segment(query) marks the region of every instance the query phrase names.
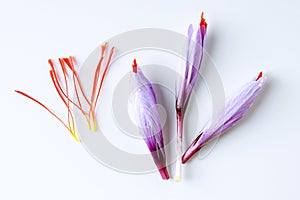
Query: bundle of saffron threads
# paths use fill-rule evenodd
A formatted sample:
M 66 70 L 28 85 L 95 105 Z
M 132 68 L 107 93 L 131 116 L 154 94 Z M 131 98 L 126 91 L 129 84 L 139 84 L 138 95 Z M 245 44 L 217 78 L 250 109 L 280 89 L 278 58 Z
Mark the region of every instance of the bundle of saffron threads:
M 72 107 L 78 108 L 87 121 L 89 129 L 91 129 L 91 118 L 93 122 L 94 131 L 97 131 L 96 109 L 102 86 L 107 74 L 108 69 L 114 52 L 114 46 L 110 49 L 108 57 L 104 63 L 106 51 L 107 53 L 108 44 L 106 43 L 101 46 L 101 53 L 100 58 L 95 71 L 94 78 L 92 93 L 90 99 L 86 95 L 80 80 L 78 72 L 78 67 L 76 63 L 75 58 L 71 56 L 67 58 L 59 58 L 60 70 L 58 68 L 51 59 L 47 60 L 51 68 L 49 72 L 54 87 L 63 103 L 67 109 L 67 123 L 63 120 L 57 115 L 48 107 L 41 102 L 27 94 L 18 90 L 14 91 L 26 97 L 35 102 L 41 106 L 57 119 L 71 134 L 78 143 L 80 139 L 77 137 L 73 114 Z M 75 96 L 75 100 L 72 100 L 72 92 L 71 88 L 75 89 L 74 90 Z M 87 105 L 88 105 L 88 109 L 86 109 L 82 106 L 84 100 Z M 61 77 L 59 71 L 63 72 Z M 101 68 L 104 66 L 104 69 Z
M 166 180 L 170 178 L 166 166 L 166 156 L 164 148 L 164 142 L 161 125 L 161 120 L 157 108 L 155 107 L 157 103 L 156 96 L 152 86 L 148 79 L 144 75 L 140 68 L 139 70 L 136 61 L 134 59 L 132 67 L 133 68 L 132 79 L 134 86 L 134 90 L 130 98 L 130 102 L 137 118 L 137 123 L 139 127 L 141 135 L 142 135 L 146 143 L 154 161 L 161 175 L 162 179 Z
M 250 108 L 253 104 L 255 100 L 262 90 L 262 88 L 266 81 L 266 78 L 261 71 L 258 76 L 248 83 L 242 87 L 240 91 L 234 96 L 228 100 L 225 106 L 224 110 L 221 111 L 216 119 L 208 123 L 208 127 L 204 128 L 188 148 L 182 157 L 182 163 L 186 162 L 207 143 L 220 136 L 240 121 L 246 114 Z
M 189 98 L 194 87 L 197 79 L 203 58 L 204 50 L 205 37 L 207 28 L 207 24 L 203 16 L 203 12 L 202 11 L 200 23 L 198 29 L 195 34 L 195 45 L 191 44 L 192 43 L 192 39 L 194 32 L 192 24 L 189 26 L 188 33 L 188 48 L 187 52 L 186 65 L 184 69 L 184 74 L 183 78 L 179 80 L 177 85 L 178 89 L 176 87 L 176 106 L 177 128 L 177 145 L 176 150 L 177 156 L 175 176 L 174 178 L 178 183 L 181 179 L 181 164 L 182 146 L 183 124 L 184 113 L 188 103 Z

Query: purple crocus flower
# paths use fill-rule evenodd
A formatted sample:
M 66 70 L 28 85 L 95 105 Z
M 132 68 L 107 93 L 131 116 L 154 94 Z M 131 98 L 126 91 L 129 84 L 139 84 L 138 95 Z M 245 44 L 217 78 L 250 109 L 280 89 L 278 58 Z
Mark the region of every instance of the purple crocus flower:
M 140 129 L 140 132 L 144 139 L 150 151 L 154 161 L 163 179 L 165 180 L 169 179 L 169 175 L 166 166 L 166 156 L 164 148 L 164 143 L 161 125 L 160 117 L 157 109 L 155 106 L 157 103 L 156 96 L 153 89 L 152 85 L 142 72 L 137 66 L 136 60 L 135 59 L 132 66 L 133 68 L 133 81 L 135 86 L 134 91 L 131 96 L 130 101 L 137 117 L 138 124 Z
M 181 180 L 181 160 L 180 160 L 182 153 L 182 140 L 183 122 L 184 112 L 188 102 L 191 93 L 195 85 L 199 72 L 203 58 L 205 37 L 207 28 L 207 24 L 203 16 L 203 11 L 201 15 L 201 20 L 197 31 L 195 35 L 195 43 L 191 43 L 194 32 L 192 24 L 189 26 L 188 33 L 188 49 L 187 53 L 186 66 L 184 70 L 184 77 L 179 81 L 178 85 L 178 89 L 176 92 L 176 105 L 177 127 L 177 154 L 178 158 L 176 164 L 175 180 L 178 182 Z
M 242 87 L 242 89 L 237 94 L 227 101 L 224 109 L 216 119 L 209 123 L 208 122 L 208 127 L 204 128 L 192 143 L 183 155 L 182 158 L 182 163 L 186 162 L 198 151 L 206 144 L 216 138 L 220 136 L 240 121 L 245 115 L 249 109 L 252 105 L 258 95 L 261 91 L 266 79 L 266 78 L 261 71 L 258 76 L 254 79 Z

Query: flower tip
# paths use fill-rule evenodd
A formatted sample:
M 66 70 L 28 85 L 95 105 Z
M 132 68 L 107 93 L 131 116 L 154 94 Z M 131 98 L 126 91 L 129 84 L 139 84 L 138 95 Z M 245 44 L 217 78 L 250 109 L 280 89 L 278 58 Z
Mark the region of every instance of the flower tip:
M 18 90 L 14 90 L 14 92 L 18 93 L 19 94 L 27 96 L 24 94 L 24 93 Z
M 103 53 L 107 47 L 108 43 L 109 42 L 105 42 L 102 46 L 101 44 L 101 49 Z
M 23 95 L 27 97 L 27 93 L 26 95 L 24 92 L 17 90 L 15 90 L 13 91 L 19 94 Z
M 135 58 L 133 61 L 132 67 L 133 69 L 134 74 L 135 73 L 137 73 L 137 63 Z
M 48 62 L 52 68 L 54 66 L 53 63 L 52 59 L 48 59 Z
M 159 169 L 159 171 L 161 175 L 163 180 L 168 180 L 169 179 L 169 175 L 166 167 L 162 167 L 164 168 Z
M 257 77 L 256 80 L 257 81 L 262 78 L 263 74 L 262 70 Z
M 206 21 L 204 17 L 204 12 L 201 13 L 200 26 L 204 26 L 207 27 L 207 25 Z
M 190 24 L 188 30 L 188 36 L 191 37 L 193 33 L 194 29 L 193 31 L 193 26 L 194 25 Z

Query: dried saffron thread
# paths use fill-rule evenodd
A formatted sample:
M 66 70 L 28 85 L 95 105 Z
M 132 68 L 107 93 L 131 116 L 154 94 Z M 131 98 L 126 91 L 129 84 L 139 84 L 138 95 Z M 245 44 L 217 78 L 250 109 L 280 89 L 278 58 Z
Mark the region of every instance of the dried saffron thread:
M 47 61 L 50 63 L 51 63 L 52 70 L 50 70 L 50 76 L 57 92 L 64 103 L 68 110 L 68 124 L 70 128 L 70 129 L 75 130 L 75 126 L 74 119 L 73 115 L 70 109 L 70 103 L 71 101 L 69 97 L 69 91 L 68 84 L 66 78 L 66 71 L 64 65 L 64 63 L 62 59 L 59 59 L 63 73 L 65 81 L 66 87 L 66 95 L 62 88 L 58 78 L 58 76 L 53 64 L 52 60 Z M 82 105 L 78 106 L 72 101 L 83 113 L 83 114 L 85 113 L 81 106 Z M 63 96 L 64 93 L 65 99 Z M 70 119 L 71 117 L 71 121 Z
M 46 106 L 42 103 L 34 98 L 23 92 L 16 90 L 15 91 L 15 92 L 20 94 L 28 98 L 37 103 L 45 109 L 58 120 L 66 127 L 64 128 L 67 128 L 77 142 L 79 142 L 79 138 L 76 135 L 75 130 L 72 130 L 68 125 L 64 123 L 62 119 L 60 118 Z
M 66 71 L 64 63 L 63 63 L 60 58 L 59 60 L 61 67 L 63 73 L 65 86 L 66 90 L 66 95 L 69 96 L 68 86 L 66 74 Z M 68 110 L 68 116 L 67 114 L 68 121 L 68 125 L 71 126 L 70 117 L 72 117 L 71 113 Z M 68 98 L 67 101 L 67 107 L 70 107 L 70 102 Z M 74 121 L 72 118 L 72 127 L 74 127 Z
M 66 85 L 66 92 L 64 92 L 59 82 L 58 76 L 54 67 L 54 65 L 51 59 L 48 60 L 48 61 L 52 69 L 50 72 L 50 75 L 55 88 L 60 96 L 63 96 L 61 94 L 67 99 L 68 103 L 65 102 L 66 100 L 62 97 L 61 98 L 64 102 L 68 108 L 69 107 L 70 107 L 69 101 L 70 102 L 81 111 L 84 116 L 85 117 L 88 124 L 89 128 L 91 127 L 89 117 L 87 114 L 87 112 L 83 109 L 79 99 L 78 93 L 76 85 L 74 86 L 77 99 L 79 103 L 79 105 L 78 105 L 72 101 L 69 97 L 69 93 L 68 88 Z M 62 67 L 63 69 L 64 67 L 64 60 L 60 58 L 59 61 Z M 69 120 L 70 112 L 70 108 L 68 111 L 68 122 Z M 64 70 L 62 70 L 65 77 L 66 77 L 66 71 Z M 74 84 L 76 84 L 74 81 L 74 76 L 73 79 Z M 74 122 L 72 122 L 72 123 L 74 127 Z M 67 83 L 65 84 L 67 85 Z
M 95 115 L 97 103 L 99 98 L 100 94 L 103 84 L 105 78 L 113 55 L 115 49 L 113 46 L 110 51 L 110 52 L 105 68 L 101 78 L 99 87 L 97 93 L 96 99 L 93 105 L 93 101 L 91 104 L 92 106 L 90 110 L 92 115 L 94 125 L 94 129 L 95 131 L 97 130 L 96 117 L 96 113 Z M 96 84 L 98 84 L 94 82 L 94 86 Z
M 100 74 L 100 70 L 102 65 L 102 63 L 104 59 L 105 51 L 107 47 L 107 43 L 105 43 L 105 44 L 101 46 L 101 56 L 97 66 L 96 71 L 94 77 L 93 88 L 92 93 L 91 102 L 94 102 L 95 96 L 96 94 L 97 84 L 94 83 L 98 83 L 99 78 Z
M 68 112 L 67 117 L 68 115 L 68 123 L 69 127 L 72 127 L 72 129 L 75 129 L 74 118 L 72 113 L 70 109 L 70 105 L 69 103 L 70 101 L 65 99 L 62 94 L 63 91 L 61 91 L 60 92 L 59 87 L 61 88 L 59 81 L 57 80 L 57 76 L 53 70 L 50 70 L 50 76 L 54 85 L 55 88 L 63 102 L 67 108 Z M 55 81 L 56 78 L 56 83 Z M 67 99 L 69 99 L 68 97 Z M 68 92 L 67 93 L 68 95 Z
M 87 102 L 90 107 L 91 105 L 91 104 L 87 97 L 86 96 L 78 74 L 74 67 L 75 60 L 73 56 L 68 57 L 70 58 L 63 58 L 63 59 L 67 65 L 71 70 L 73 74 L 73 82 L 74 86 L 77 99 L 79 104 L 81 104 L 80 101 L 80 100 L 76 84 L 76 81 L 78 85 L 81 93 L 83 96 L 86 102 Z
M 59 88 L 61 92 L 67 99 L 67 104 L 64 104 L 67 106 L 68 110 L 67 118 L 68 120 L 68 124 L 70 128 L 71 126 L 74 131 L 75 129 L 75 127 L 74 118 L 70 109 L 70 99 L 68 98 L 69 94 L 68 82 L 67 81 L 65 65 L 62 59 L 59 59 L 59 60 L 63 74 L 65 83 L 66 93 L 65 95 L 64 92 L 59 82 L 58 76 L 55 70 L 54 65 L 51 59 L 49 59 L 48 62 L 50 65 L 52 69 L 51 71 L 50 69 L 50 76 L 54 85 L 56 84 Z M 58 88 L 56 87 L 55 87 L 56 89 Z M 60 92 L 58 91 L 57 91 L 58 93 Z M 63 99 L 62 96 L 61 98 Z
M 52 115 L 62 123 L 68 130 L 72 135 L 76 141 L 80 141 L 76 134 L 74 118 L 73 114 L 71 110 L 71 105 L 75 106 L 76 108 L 80 110 L 83 115 L 86 119 L 89 129 L 91 129 L 91 124 L 90 120 L 92 115 L 94 126 L 94 130 L 97 131 L 96 120 L 96 108 L 97 104 L 104 80 L 106 77 L 114 51 L 114 47 L 111 48 L 104 70 L 100 79 L 100 70 L 104 60 L 108 44 L 106 43 L 101 46 L 101 56 L 95 71 L 92 95 L 90 101 L 86 96 L 77 71 L 75 68 L 76 63 L 75 58 L 71 56 L 67 58 L 58 58 L 59 62 L 63 76 L 63 80 L 60 79 L 57 71 L 53 61 L 49 58 L 48 62 L 51 68 L 49 72 L 53 85 L 63 103 L 67 108 L 67 124 L 58 116 L 46 106 L 41 102 L 25 93 L 18 90 L 14 91 L 24 96 L 37 103 L 45 109 Z M 73 85 L 75 94 L 76 102 L 70 99 L 70 89 L 69 91 L 71 85 Z M 82 101 L 85 101 L 89 107 L 89 111 L 85 110 L 82 105 Z M 68 74 L 68 70 L 71 71 L 71 78 Z M 79 99 L 81 94 L 83 96 L 83 100 Z
M 76 107 L 84 113 L 82 114 L 88 114 L 83 110 L 81 105 L 78 105 L 70 99 L 68 94 L 68 90 L 66 88 L 66 94 L 63 90 L 60 84 L 59 84 L 57 75 L 53 72 L 53 69 L 52 71 L 51 69 L 50 74 L 53 84 L 57 84 L 58 88 L 57 87 L 57 92 L 62 94 L 67 100 L 67 101 L 71 103 Z
M 95 102 L 94 103 L 93 108 L 95 108 L 97 104 L 98 100 L 101 90 L 104 80 L 108 70 L 108 68 L 110 64 L 115 48 L 113 47 L 110 51 L 110 52 L 107 63 L 100 82 L 100 86 L 99 86 Z

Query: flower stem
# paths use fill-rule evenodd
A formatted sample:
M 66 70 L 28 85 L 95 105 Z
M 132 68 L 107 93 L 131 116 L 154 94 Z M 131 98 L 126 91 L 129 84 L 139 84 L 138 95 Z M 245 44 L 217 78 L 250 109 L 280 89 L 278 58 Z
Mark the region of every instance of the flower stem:
M 182 177 L 181 161 L 182 149 L 182 140 L 183 122 L 183 116 L 182 109 L 176 109 L 177 127 L 177 142 L 176 151 L 177 155 L 176 166 L 175 176 L 174 178 L 176 182 L 180 182 Z

